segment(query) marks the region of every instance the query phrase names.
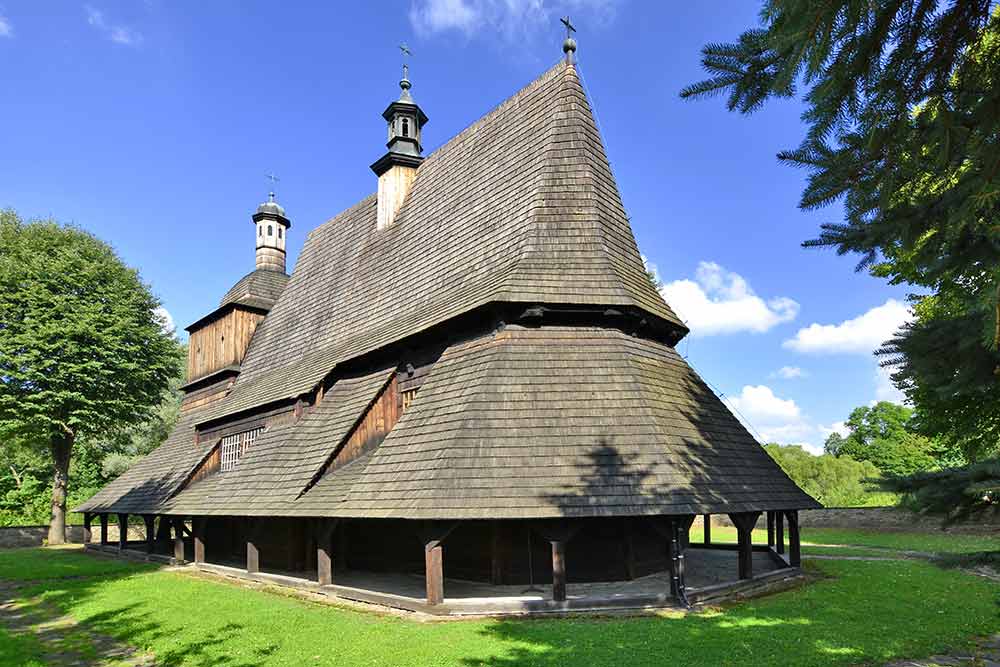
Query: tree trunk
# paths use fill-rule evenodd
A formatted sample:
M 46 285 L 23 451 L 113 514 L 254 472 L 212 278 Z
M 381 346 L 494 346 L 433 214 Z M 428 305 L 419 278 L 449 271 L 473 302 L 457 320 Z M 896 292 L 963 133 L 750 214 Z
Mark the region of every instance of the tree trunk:
M 65 433 L 58 436 L 53 437 L 50 445 L 53 462 L 53 480 L 50 522 L 48 536 L 48 545 L 66 544 L 66 504 L 68 477 L 71 452 L 73 443 L 73 434 Z

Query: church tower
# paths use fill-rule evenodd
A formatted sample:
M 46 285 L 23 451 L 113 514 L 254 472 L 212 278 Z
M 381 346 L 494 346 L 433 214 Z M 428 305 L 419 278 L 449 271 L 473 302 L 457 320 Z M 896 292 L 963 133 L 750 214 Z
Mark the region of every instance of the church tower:
M 401 90 L 400 98 L 389 105 L 382 115 L 388 124 L 388 152 L 371 166 L 378 178 L 377 228 L 381 230 L 392 224 L 409 191 L 422 159 L 421 131 L 428 118 L 413 99 L 410 93 L 411 83 L 408 78 L 408 67 L 404 61 L 402 78 L 399 83 Z M 410 52 L 404 44 L 401 48 L 405 57 Z
M 291 225 L 290 221 L 285 215 L 285 211 L 275 200 L 275 194 L 272 190 L 269 195 L 268 201 L 260 204 L 251 219 L 256 227 L 256 269 L 261 270 L 267 270 L 285 273 L 286 269 L 286 243 L 287 231 Z

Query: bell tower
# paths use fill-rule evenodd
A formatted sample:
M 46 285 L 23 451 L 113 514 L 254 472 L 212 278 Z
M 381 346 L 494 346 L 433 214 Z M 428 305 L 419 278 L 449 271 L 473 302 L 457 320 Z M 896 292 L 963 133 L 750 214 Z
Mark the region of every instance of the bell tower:
M 413 99 L 410 93 L 411 83 L 408 78 L 408 66 L 404 59 L 411 53 L 404 43 L 400 48 L 404 56 L 403 76 L 399 83 L 401 90 L 399 99 L 391 103 L 382 114 L 388 125 L 388 152 L 370 167 L 379 178 L 378 193 L 377 227 L 382 230 L 392 224 L 409 191 L 422 159 L 421 131 L 428 118 Z
M 286 270 L 286 242 L 287 232 L 291 225 L 290 221 L 285 215 L 285 211 L 275 200 L 275 193 L 271 191 L 267 202 L 260 204 L 252 217 L 252 221 L 255 225 L 256 247 L 256 269 L 274 271 L 284 274 Z

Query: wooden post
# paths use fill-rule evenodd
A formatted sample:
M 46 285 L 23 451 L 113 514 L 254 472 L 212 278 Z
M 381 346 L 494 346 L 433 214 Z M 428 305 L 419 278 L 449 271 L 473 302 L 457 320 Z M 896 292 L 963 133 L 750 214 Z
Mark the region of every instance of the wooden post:
M 200 517 L 194 517 L 192 520 L 192 527 L 194 547 L 194 560 L 197 565 L 205 562 L 205 542 L 204 538 L 205 526 L 205 519 Z
M 499 521 L 493 520 L 490 525 L 491 529 L 491 563 L 490 580 L 491 584 L 496 585 L 502 584 L 503 578 L 503 562 L 501 552 L 502 547 L 503 549 L 502 529 Z
M 760 516 L 761 512 L 743 512 L 739 513 L 733 513 L 729 515 L 738 532 L 738 573 L 740 579 L 748 579 L 752 577 L 752 563 L 753 559 L 752 542 L 752 531 Z
M 184 525 L 182 517 L 178 517 L 173 520 L 174 530 L 174 538 L 173 542 L 174 550 L 174 559 L 179 562 L 183 562 L 185 559 L 185 548 L 183 536 L 184 532 Z
M 682 551 L 690 545 L 690 532 L 696 517 L 697 516 L 693 514 L 678 517 L 680 532 L 679 538 Z
M 682 534 L 686 521 L 680 518 L 671 517 L 669 527 L 670 531 L 668 545 L 668 551 L 670 567 L 670 587 L 671 595 L 679 600 L 685 600 L 685 569 L 683 549 L 684 545 Z
M 551 540 L 552 556 L 552 596 L 554 601 L 566 601 L 566 581 L 565 552 L 566 542 L 563 540 Z
M 99 515 L 100 523 L 100 543 L 102 547 L 107 546 L 108 542 L 108 516 L 105 512 Z
M 315 525 L 315 533 L 317 549 L 317 580 L 320 585 L 332 585 L 334 581 L 334 550 L 333 537 L 338 521 L 334 519 L 317 519 Z
M 128 524 L 127 519 L 128 515 L 125 513 L 118 513 L 117 516 L 119 529 L 118 550 L 120 552 L 124 551 L 127 546 L 127 536 Z
M 146 548 L 148 554 L 154 553 L 155 549 L 155 519 L 154 515 L 144 514 L 143 518 L 145 526 Z
M 775 546 L 777 553 L 782 554 L 785 552 L 784 526 L 784 517 L 785 513 L 782 511 L 774 512 L 775 534 Z
M 712 540 L 711 537 L 711 514 L 703 514 L 703 541 L 705 545 L 710 545 Z
M 246 571 L 251 574 L 259 573 L 259 547 L 258 543 L 259 523 L 259 519 L 251 518 L 246 519 L 247 525 L 246 552 Z
M 786 513 L 788 519 L 789 537 L 789 564 L 793 567 L 799 567 L 801 564 L 800 539 L 800 534 L 798 518 L 798 512 L 795 510 L 791 510 Z
M 767 543 L 769 547 L 775 547 L 775 512 L 771 511 L 767 511 L 766 514 L 767 536 L 768 541 Z
M 83 534 L 83 544 L 86 545 L 90 543 L 92 535 L 91 534 L 91 523 L 94 516 L 90 513 L 84 513 Z
M 426 521 L 421 523 L 420 530 L 421 538 L 424 545 L 425 561 L 426 600 L 428 605 L 442 604 L 444 597 L 443 554 L 443 541 L 455 526 L 457 522 Z

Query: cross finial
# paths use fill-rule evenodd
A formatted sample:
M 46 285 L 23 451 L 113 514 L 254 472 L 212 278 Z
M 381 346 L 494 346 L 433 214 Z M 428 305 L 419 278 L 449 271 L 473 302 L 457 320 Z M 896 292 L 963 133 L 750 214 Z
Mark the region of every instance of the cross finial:
M 269 180 L 271 184 L 269 195 L 269 201 L 275 201 L 275 194 L 274 190 L 275 184 L 280 180 L 273 172 L 265 173 L 265 177 Z
M 412 56 L 412 52 L 409 48 L 405 42 L 399 45 L 399 50 L 400 48 L 403 64 L 403 79 L 408 81 L 408 68 L 407 57 Z
M 576 29 L 571 22 L 568 15 L 559 19 L 560 21 L 566 28 L 566 38 L 563 44 L 563 50 L 566 55 L 566 60 L 567 64 L 573 64 L 573 53 L 575 53 L 577 45 L 571 34 L 576 33 Z

